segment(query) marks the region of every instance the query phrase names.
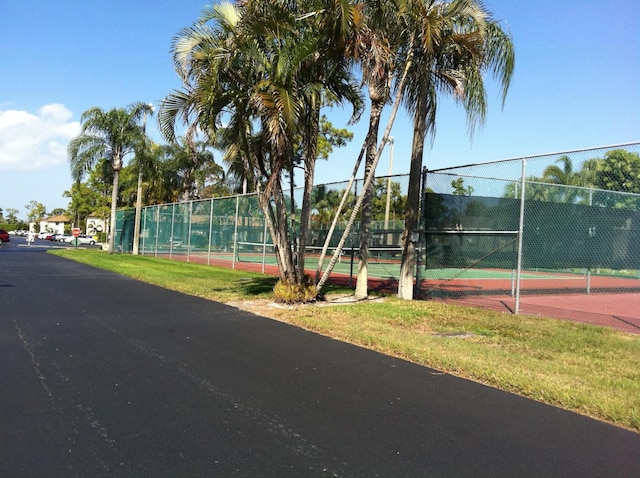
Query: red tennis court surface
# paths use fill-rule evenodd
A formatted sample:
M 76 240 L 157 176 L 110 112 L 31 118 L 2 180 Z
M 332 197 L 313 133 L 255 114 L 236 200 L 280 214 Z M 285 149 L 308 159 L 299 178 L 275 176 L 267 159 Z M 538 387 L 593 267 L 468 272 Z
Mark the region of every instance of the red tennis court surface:
M 591 277 L 591 293 L 587 293 L 584 279 L 540 280 L 522 280 L 519 314 L 546 317 L 611 327 L 630 333 L 640 334 L 640 280 L 611 277 Z M 515 299 L 511 294 L 511 281 L 494 279 L 477 280 L 469 279 L 426 280 L 421 283 L 420 294 L 422 299 L 438 301 L 466 306 L 477 307 L 500 312 L 511 313 L 515 312 Z M 370 280 L 370 289 L 391 293 L 397 293 L 397 283 L 393 281 L 374 280 Z M 334 281 L 346 283 L 346 280 L 335 277 Z
M 521 284 L 520 314 L 541 316 L 610 327 L 630 333 L 640 334 L 640 279 L 630 279 L 614 277 L 594 276 L 589 280 L 591 293 L 587 294 L 585 277 L 567 277 L 560 279 L 524 279 Z M 463 279 L 431 280 L 421 282 L 420 298 L 481 308 L 513 314 L 515 307 L 515 300 L 511 295 L 512 281 L 507 279 Z M 397 293 L 397 282 L 393 279 L 383 279 L 369 278 L 369 290 L 393 294 Z M 263 264 L 246 262 L 235 262 L 235 269 L 277 275 L 278 271 L 277 266 Z M 191 255 L 188 261 L 231 268 L 232 262 L 228 260 L 217 260 Z M 346 275 L 332 274 L 330 282 L 346 286 L 355 286 L 355 280 Z M 187 255 L 173 254 L 171 259 L 176 260 L 187 261 Z M 169 255 L 158 255 L 169 259 Z M 316 271 L 308 271 L 312 275 Z
M 519 314 L 542 316 L 612 327 L 631 333 L 640 333 L 640 280 L 636 279 L 605 276 L 591 276 L 588 282 L 585 276 L 560 275 L 559 278 L 528 278 L 521 281 Z M 452 280 L 427 280 L 422 283 L 421 294 L 429 299 L 511 313 L 515 312 L 515 299 L 512 295 L 513 285 L 512 280 L 500 279 L 456 279 Z
M 624 293 L 563 294 L 523 295 L 520 299 L 520 314 L 541 316 L 611 327 L 630 333 L 640 334 L 640 293 Z M 473 295 L 431 299 L 449 303 L 477 307 L 504 312 L 513 312 L 515 308 L 515 298 L 505 294 L 501 296 L 489 296 Z

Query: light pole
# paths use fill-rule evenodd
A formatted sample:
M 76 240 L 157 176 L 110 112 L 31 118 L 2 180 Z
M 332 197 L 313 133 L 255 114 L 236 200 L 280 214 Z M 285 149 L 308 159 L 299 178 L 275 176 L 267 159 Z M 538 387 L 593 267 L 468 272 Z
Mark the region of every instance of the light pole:
M 388 175 L 387 184 L 386 199 L 386 203 L 384 221 L 384 229 L 387 230 L 388 226 L 390 210 L 391 186 L 391 178 L 393 166 L 394 139 L 395 138 L 389 136 L 387 140 L 387 144 L 390 144 L 390 155 Z
M 152 115 L 154 111 L 154 106 L 150 102 L 148 105 L 148 109 L 143 112 L 142 131 L 143 135 L 142 139 L 141 158 L 139 158 L 139 165 L 138 178 L 136 202 L 135 218 L 134 222 L 133 255 L 138 255 L 139 253 L 140 230 L 142 201 L 142 187 L 144 171 L 144 165 L 146 150 L 146 119 L 148 110 Z

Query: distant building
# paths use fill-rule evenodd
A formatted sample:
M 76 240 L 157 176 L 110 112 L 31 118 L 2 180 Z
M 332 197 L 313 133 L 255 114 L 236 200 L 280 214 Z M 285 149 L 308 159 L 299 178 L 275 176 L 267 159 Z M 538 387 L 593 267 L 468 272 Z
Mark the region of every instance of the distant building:
M 103 218 L 92 215 L 86 217 L 86 234 L 90 236 L 96 235 L 101 232 L 106 232 L 107 229 L 106 224 L 109 222 Z
M 67 216 L 61 215 L 45 218 L 40 221 L 40 232 L 49 232 L 59 234 L 64 234 L 65 228 L 71 221 Z M 35 228 L 36 222 L 30 222 L 29 226 L 29 230 L 35 232 Z

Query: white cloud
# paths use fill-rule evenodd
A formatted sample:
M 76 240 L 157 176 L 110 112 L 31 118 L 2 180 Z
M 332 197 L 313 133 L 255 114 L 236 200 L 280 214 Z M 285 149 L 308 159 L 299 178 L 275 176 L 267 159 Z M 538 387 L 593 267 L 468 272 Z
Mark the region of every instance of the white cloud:
M 70 140 L 80 133 L 80 122 L 71 122 L 72 114 L 63 104 L 54 103 L 41 107 L 37 114 L 16 110 L 0 110 L 0 172 L 19 172 L 41 170 L 67 162 L 67 146 Z

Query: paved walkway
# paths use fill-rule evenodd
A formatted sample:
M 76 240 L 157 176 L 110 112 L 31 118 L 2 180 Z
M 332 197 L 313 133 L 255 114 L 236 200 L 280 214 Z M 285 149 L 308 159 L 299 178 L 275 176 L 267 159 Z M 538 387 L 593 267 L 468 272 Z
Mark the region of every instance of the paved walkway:
M 220 304 L 180 294 L 46 254 L 43 250 L 9 243 L 0 248 L 0 477 L 180 477 L 242 476 L 291 477 L 564 476 L 640 476 L 640 435 L 465 380 L 333 340 Z

